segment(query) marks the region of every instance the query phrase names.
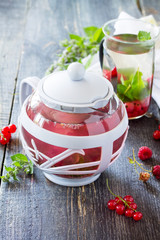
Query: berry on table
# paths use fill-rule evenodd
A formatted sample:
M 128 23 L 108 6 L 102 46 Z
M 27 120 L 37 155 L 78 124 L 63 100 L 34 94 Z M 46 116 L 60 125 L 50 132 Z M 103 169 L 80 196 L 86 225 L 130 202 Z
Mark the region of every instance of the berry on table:
M 7 135 L 0 134 L 0 143 L 3 145 L 7 144 L 9 141 L 11 137 L 11 133 L 9 136 L 9 134 Z
M 123 204 L 123 201 L 120 199 L 123 199 L 121 196 L 119 197 L 117 197 L 113 200 L 115 200 L 116 204 Z
M 153 167 L 152 170 L 153 175 L 159 180 L 160 178 L 160 165 L 157 165 Z
M 124 204 L 117 204 L 116 207 L 116 213 L 119 215 L 123 215 L 125 212 L 125 208 Z
M 152 157 L 152 151 L 149 147 L 145 146 L 143 146 L 139 148 L 138 155 L 139 158 L 144 161 L 145 160 L 146 160 Z
M 15 133 L 17 128 L 15 124 L 10 124 L 8 127 L 10 131 L 10 133 Z
M 127 195 L 122 199 L 128 203 L 134 202 L 134 198 L 130 195 Z
M 3 145 L 7 144 L 9 141 L 11 137 L 11 133 L 14 133 L 16 130 L 17 129 L 15 124 L 11 124 L 8 126 L 4 126 L 0 131 L 1 131 L 0 134 L 0 143 Z
M 125 212 L 125 216 L 128 217 L 132 217 L 134 213 L 135 212 L 131 209 L 126 209 Z
M 140 180 L 144 182 L 148 181 L 150 177 L 150 174 L 147 172 L 141 172 L 139 177 L 139 181 Z
M 133 219 L 136 221 L 138 221 L 142 219 L 143 215 L 141 212 L 135 212 L 133 215 Z
M 153 133 L 153 137 L 155 140 L 159 140 L 160 138 L 160 130 L 155 130 Z
M 1 131 L 2 134 L 6 134 L 10 133 L 9 127 L 7 126 L 6 126 L 2 128 Z
M 110 210 L 115 210 L 116 208 L 116 204 L 115 200 L 112 199 L 108 201 L 107 205 Z
M 137 204 L 134 202 L 132 202 L 127 204 L 130 206 L 126 208 L 128 209 L 132 209 L 136 210 L 137 208 Z

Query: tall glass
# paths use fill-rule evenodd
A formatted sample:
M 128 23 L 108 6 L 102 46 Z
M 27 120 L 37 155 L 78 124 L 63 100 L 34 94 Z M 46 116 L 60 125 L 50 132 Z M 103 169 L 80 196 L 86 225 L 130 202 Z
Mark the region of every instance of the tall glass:
M 129 119 L 134 119 L 142 117 L 146 113 L 148 109 L 150 104 L 152 87 L 154 70 L 154 64 L 155 42 L 159 35 L 159 28 L 151 24 L 140 20 L 132 19 L 116 19 L 108 22 L 104 25 L 103 30 L 105 34 L 105 39 L 100 47 L 100 60 L 103 71 L 103 75 L 109 80 L 111 81 L 118 96 L 123 102 L 125 104 Z M 139 40 L 138 33 L 142 35 L 139 35 L 144 39 Z M 146 39 L 150 34 L 151 39 L 147 40 Z M 117 77 L 115 79 L 115 72 Z

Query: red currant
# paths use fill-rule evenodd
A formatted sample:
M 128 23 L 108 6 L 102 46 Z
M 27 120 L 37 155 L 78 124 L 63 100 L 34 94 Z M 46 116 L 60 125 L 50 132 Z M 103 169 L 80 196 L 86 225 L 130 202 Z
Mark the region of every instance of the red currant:
M 141 212 L 135 212 L 133 215 L 133 219 L 136 221 L 138 221 L 142 219 L 143 215 Z
M 17 128 L 15 124 L 10 124 L 8 127 L 11 133 L 15 133 Z
M 159 140 L 160 138 L 160 130 L 155 130 L 153 134 L 153 137 L 155 140 Z
M 126 202 L 130 202 L 128 203 L 134 202 L 134 200 L 132 196 L 128 195 L 127 195 L 122 199 L 126 201 Z
M 128 204 L 130 206 L 126 208 L 131 209 L 132 209 L 136 210 L 137 208 L 137 204 L 133 202 L 132 202 Z
M 110 210 L 115 210 L 116 208 L 116 204 L 115 200 L 112 199 L 108 201 L 107 205 Z
M 128 217 L 132 217 L 134 213 L 135 212 L 131 209 L 126 209 L 125 212 L 125 216 Z
M 122 204 L 117 204 L 116 207 L 116 213 L 119 215 L 123 215 L 125 211 L 125 206 Z
M 1 129 L 2 134 L 5 134 L 10 133 L 10 130 L 8 126 L 6 126 Z
M 0 134 L 0 143 L 3 145 L 7 144 L 9 141 L 11 137 L 11 133 L 10 136 L 8 132 L 8 135 L 6 135 Z
M 124 199 L 122 197 L 117 197 L 114 199 L 115 200 L 116 204 L 125 204 L 123 202 L 121 199 Z M 121 199 L 120 198 L 121 198 Z

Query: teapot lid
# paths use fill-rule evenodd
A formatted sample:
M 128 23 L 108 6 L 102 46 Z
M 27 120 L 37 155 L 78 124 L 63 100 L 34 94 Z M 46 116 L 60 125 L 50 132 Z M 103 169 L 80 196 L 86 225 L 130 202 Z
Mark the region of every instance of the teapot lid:
M 42 100 L 47 106 L 60 110 L 65 111 L 82 113 L 87 112 L 91 112 L 93 108 L 97 109 L 105 106 L 113 95 L 113 88 L 110 82 L 105 79 L 105 78 L 90 71 L 85 71 L 84 66 L 80 63 L 77 62 L 70 64 L 66 71 L 62 71 L 56 72 L 47 76 L 40 81 L 38 87 L 38 91 Z

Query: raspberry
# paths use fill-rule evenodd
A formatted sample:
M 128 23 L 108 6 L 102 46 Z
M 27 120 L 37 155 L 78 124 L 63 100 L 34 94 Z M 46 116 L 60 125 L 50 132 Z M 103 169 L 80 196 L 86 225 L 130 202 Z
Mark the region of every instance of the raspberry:
M 153 134 L 153 137 L 155 140 L 159 140 L 160 138 L 160 130 L 155 130 Z
M 157 165 L 153 167 L 152 170 L 153 175 L 158 179 L 160 179 L 160 165 Z
M 151 158 L 152 156 L 152 151 L 149 147 L 145 146 L 142 146 L 140 149 L 139 147 L 138 156 L 141 160 L 145 160 Z
M 139 181 L 140 180 L 144 182 L 148 181 L 150 177 L 150 174 L 147 172 L 141 172 L 139 177 Z

